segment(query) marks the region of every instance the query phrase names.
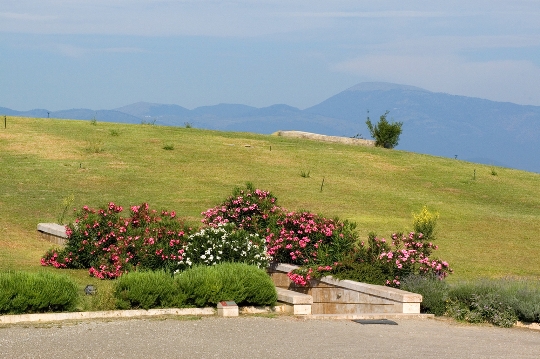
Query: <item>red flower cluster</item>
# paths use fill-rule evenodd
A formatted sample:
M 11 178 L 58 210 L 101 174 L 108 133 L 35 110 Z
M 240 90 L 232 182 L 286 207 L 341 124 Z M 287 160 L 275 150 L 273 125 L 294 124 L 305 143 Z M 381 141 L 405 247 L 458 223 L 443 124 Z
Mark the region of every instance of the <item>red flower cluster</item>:
M 281 208 L 276 205 L 276 199 L 270 192 L 257 189 L 249 186 L 244 190 L 236 189 L 232 196 L 231 196 L 220 205 L 209 209 L 201 214 L 204 216 L 202 222 L 209 226 L 216 227 L 220 224 L 229 223 L 234 223 L 239 229 L 243 229 L 255 233 L 263 234 L 268 225 L 269 219 L 272 215 L 280 212 Z
M 183 247 L 190 232 L 176 219 L 176 213 L 164 211 L 159 214 L 154 210 L 150 210 L 147 203 L 130 207 L 130 216 L 126 218 L 119 216 L 124 209 L 111 202 L 106 208 L 96 210 L 85 206 L 77 214 L 75 223 L 67 226 L 66 231 L 68 238 L 66 248 L 59 252 L 53 250 L 46 253 L 40 262 L 43 266 L 49 265 L 59 268 L 89 268 L 90 275 L 103 279 L 117 278 L 125 272 L 136 268 L 161 269 L 172 270 L 182 258 Z

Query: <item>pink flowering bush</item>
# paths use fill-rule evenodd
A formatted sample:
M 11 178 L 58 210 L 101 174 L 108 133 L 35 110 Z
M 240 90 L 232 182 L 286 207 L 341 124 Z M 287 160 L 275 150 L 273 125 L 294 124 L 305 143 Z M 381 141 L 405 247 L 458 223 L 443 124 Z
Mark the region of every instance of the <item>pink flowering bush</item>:
M 311 279 L 321 277 L 324 273 L 332 270 L 335 265 L 351 253 L 357 240 L 357 236 L 354 231 L 355 225 L 347 221 L 343 222 L 338 219 L 330 219 L 308 212 L 290 212 L 281 214 L 272 226 L 267 229 L 266 241 L 268 254 L 277 262 L 300 265 L 301 269 L 288 274 L 295 284 L 304 285 Z
M 215 227 L 232 222 L 239 228 L 259 235 L 265 238 L 268 257 L 272 257 L 274 262 L 278 262 L 301 265 L 301 269 L 290 274 L 291 279 L 301 284 L 312 278 L 317 278 L 328 272 L 351 251 L 357 241 L 354 223 L 343 222 L 338 219 L 330 219 L 307 212 L 288 212 L 284 209 L 277 206 L 277 199 L 270 192 L 254 188 L 249 182 L 245 189 L 235 189 L 232 195 L 220 205 L 203 212 L 203 223 L 209 226 Z
M 122 207 L 111 202 L 108 206 L 97 210 L 85 206 L 77 212 L 75 222 L 66 226 L 67 244 L 63 250 L 49 250 L 41 260 L 41 264 L 45 266 L 49 265 L 58 268 L 89 268 L 90 275 L 103 279 L 117 278 L 125 272 L 138 268 L 153 269 L 162 269 L 174 271 L 178 265 L 178 261 L 182 259 L 184 245 L 189 232 L 176 217 L 175 212 L 171 212 L 150 210 L 147 203 L 130 207 L 130 217 L 121 217 Z
M 230 223 L 234 223 L 237 228 L 263 235 L 268 227 L 272 217 L 283 211 L 276 205 L 277 199 L 270 192 L 254 188 L 254 186 L 248 182 L 245 189 L 235 188 L 232 195 L 226 199 L 223 203 L 202 213 L 203 217 L 202 223 L 208 226 L 215 227 L 221 224 Z
M 355 261 L 358 263 L 366 263 L 370 264 L 381 273 L 378 278 L 385 278 L 383 283 L 375 283 L 398 287 L 402 284 L 400 280 L 410 274 L 428 275 L 443 279 L 453 272 L 448 263 L 440 259 L 431 257 L 432 252 L 439 248 L 431 242 L 427 242 L 422 233 L 411 232 L 407 234 L 395 233 L 391 236 L 391 242 L 386 241 L 386 239 L 377 237 L 374 233 L 370 233 L 367 246 L 362 242 L 360 248 L 355 255 Z

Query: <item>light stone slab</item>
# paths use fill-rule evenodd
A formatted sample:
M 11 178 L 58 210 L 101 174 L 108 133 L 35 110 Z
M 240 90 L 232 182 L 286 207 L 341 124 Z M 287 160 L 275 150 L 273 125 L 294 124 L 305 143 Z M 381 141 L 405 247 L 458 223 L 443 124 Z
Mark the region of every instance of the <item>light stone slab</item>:
M 58 237 L 65 238 L 67 238 L 65 226 L 55 223 L 39 223 L 37 227 L 38 231 Z
M 349 315 L 365 313 L 404 314 L 419 314 L 422 298 L 420 294 L 413 293 L 394 288 L 346 280 L 339 280 L 329 276 L 316 280 L 311 280 L 309 286 L 305 287 L 297 286 L 288 279 L 287 273 L 299 267 L 287 264 L 274 264 L 269 269 L 270 275 L 278 287 L 303 294 L 312 296 L 313 302 L 311 310 L 313 315 L 345 314 Z
M 68 320 L 99 319 L 116 318 L 144 317 L 149 316 L 176 315 L 215 315 L 215 309 L 210 307 L 204 308 L 178 308 L 160 309 L 138 310 L 122 310 L 110 311 L 88 312 L 74 312 L 52 313 L 27 314 L 15 315 L 6 315 L 0 316 L 0 324 L 11 324 L 25 322 L 50 322 Z

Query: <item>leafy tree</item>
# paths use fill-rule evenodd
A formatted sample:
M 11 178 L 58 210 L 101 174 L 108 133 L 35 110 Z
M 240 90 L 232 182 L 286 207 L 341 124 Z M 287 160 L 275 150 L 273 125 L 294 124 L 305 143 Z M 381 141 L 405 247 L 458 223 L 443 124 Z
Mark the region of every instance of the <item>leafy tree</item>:
M 402 132 L 402 122 L 395 122 L 389 123 L 387 119 L 388 111 L 386 111 L 380 118 L 379 122 L 374 126 L 368 115 L 366 123 L 371 134 L 371 137 L 375 139 L 375 144 L 377 147 L 392 148 L 396 147 L 398 145 L 399 137 Z

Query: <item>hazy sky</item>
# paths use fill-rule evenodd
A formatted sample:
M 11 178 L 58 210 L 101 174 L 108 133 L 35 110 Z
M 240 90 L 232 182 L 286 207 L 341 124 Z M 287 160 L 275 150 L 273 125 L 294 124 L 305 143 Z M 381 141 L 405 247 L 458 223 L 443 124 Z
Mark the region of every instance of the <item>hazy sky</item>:
M 281 102 L 304 109 L 360 82 L 381 81 L 418 86 L 433 91 L 540 106 L 540 0 L 459 0 L 455 1 L 385 0 L 239 0 L 235 1 L 179 0 L 2 0 L 0 7 L 0 106 L 20 110 L 39 108 L 54 110 L 74 108 L 111 109 L 139 101 L 175 104 L 190 108 L 221 103 L 239 103 L 261 107 Z

